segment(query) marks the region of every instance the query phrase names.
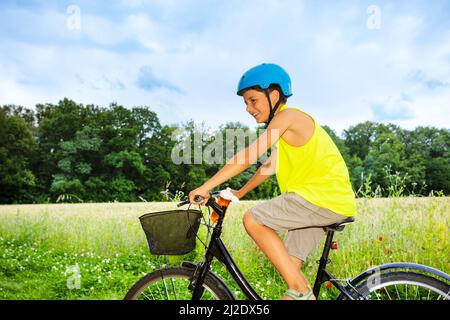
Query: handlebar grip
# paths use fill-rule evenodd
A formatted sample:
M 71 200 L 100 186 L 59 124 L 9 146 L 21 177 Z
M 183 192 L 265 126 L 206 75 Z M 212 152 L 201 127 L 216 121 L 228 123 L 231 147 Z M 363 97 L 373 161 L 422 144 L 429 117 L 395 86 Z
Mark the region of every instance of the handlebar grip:
M 204 200 L 204 197 L 197 195 L 194 197 L 194 201 L 198 202 Z
M 187 204 L 190 204 L 190 200 L 186 200 L 186 201 L 181 202 L 177 204 L 177 207 L 180 207 Z M 198 202 L 202 201 L 205 198 L 203 197 L 198 195 L 197 194 L 194 198 L 195 201 Z

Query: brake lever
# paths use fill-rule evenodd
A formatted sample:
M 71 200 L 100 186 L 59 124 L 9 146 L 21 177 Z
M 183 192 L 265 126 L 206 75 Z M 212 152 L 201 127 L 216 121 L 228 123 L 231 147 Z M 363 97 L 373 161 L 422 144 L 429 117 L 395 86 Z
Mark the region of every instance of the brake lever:
M 187 204 L 190 204 L 190 201 L 188 200 L 181 202 L 177 204 L 177 207 L 179 207 L 183 206 Z

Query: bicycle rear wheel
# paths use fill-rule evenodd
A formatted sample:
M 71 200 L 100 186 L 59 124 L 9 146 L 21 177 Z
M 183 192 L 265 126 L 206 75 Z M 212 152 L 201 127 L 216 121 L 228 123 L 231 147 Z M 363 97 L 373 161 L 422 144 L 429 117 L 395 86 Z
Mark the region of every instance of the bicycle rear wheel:
M 194 273 L 194 269 L 182 267 L 174 267 L 157 270 L 143 277 L 129 290 L 124 299 L 127 300 L 188 300 L 192 299 L 192 292 L 188 287 Z M 234 298 L 227 288 L 219 281 L 208 273 L 205 278 L 203 286 L 205 290 L 201 298 L 203 300 L 233 300 Z
M 372 300 L 446 300 L 450 299 L 450 285 L 438 279 L 425 274 L 410 272 L 397 271 L 387 273 L 375 274 L 366 279 L 355 287 L 358 292 L 367 299 Z M 339 298 L 345 299 L 345 297 L 341 296 Z

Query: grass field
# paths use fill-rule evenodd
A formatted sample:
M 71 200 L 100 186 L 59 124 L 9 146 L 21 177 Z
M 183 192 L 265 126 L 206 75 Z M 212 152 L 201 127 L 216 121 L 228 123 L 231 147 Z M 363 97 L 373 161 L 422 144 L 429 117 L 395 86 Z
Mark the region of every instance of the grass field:
M 138 218 L 143 213 L 177 208 L 174 203 L 103 203 L 99 204 L 65 204 L 0 206 L 0 299 L 122 299 L 129 288 L 143 275 L 157 268 L 162 261 L 150 255 Z M 332 252 L 330 270 L 340 278 L 352 277 L 371 266 L 390 262 L 403 261 L 425 264 L 450 273 L 450 245 L 449 241 L 450 219 L 450 202 L 448 197 L 431 198 L 421 198 L 357 199 L 358 210 L 357 221 L 335 236 L 339 245 L 338 252 Z M 276 299 L 285 291 L 283 282 L 268 260 L 260 253 L 242 226 L 242 214 L 258 201 L 243 201 L 230 207 L 224 227 L 223 239 L 240 268 L 264 299 Z M 184 260 L 200 261 L 204 249 L 198 245 L 195 251 L 184 257 L 170 257 L 169 264 L 178 265 Z M 304 265 L 303 270 L 308 278 L 313 281 L 317 267 L 315 262 L 320 254 L 319 249 Z M 212 271 L 224 276 L 225 280 L 233 289 L 238 298 L 244 298 L 219 264 L 215 263 Z M 324 285 L 320 299 L 333 299 L 336 295 L 335 289 L 327 289 Z

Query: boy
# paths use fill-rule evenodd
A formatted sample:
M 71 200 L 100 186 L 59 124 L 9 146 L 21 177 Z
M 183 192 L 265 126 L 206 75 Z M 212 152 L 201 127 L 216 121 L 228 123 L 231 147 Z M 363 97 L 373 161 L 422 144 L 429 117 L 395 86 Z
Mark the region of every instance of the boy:
M 280 66 L 272 64 L 262 64 L 247 71 L 240 79 L 237 94 L 243 97 L 249 114 L 253 116 L 258 123 L 266 123 L 266 130 L 253 144 L 237 153 L 227 164 L 202 186 L 190 192 L 189 199 L 193 204 L 195 195 L 199 195 L 205 198 L 200 204 L 205 204 L 211 190 L 250 167 L 263 154 L 271 147 L 276 145 L 267 161 L 260 167 L 252 178 L 240 190 L 232 192 L 240 199 L 275 173 L 282 194 L 274 199 L 267 201 L 252 208 L 244 214 L 243 223 L 248 233 L 272 263 L 286 282 L 288 289 L 282 298 L 286 300 L 311 300 L 315 299 L 307 280 L 300 269 L 310 252 L 314 250 L 325 232 L 322 228 L 304 228 L 311 226 L 323 226 L 339 222 L 356 213 L 355 197 L 349 179 L 347 167 L 339 151 L 325 130 L 308 114 L 297 108 L 290 107 L 285 104 L 288 97 L 292 96 L 290 76 Z M 288 230 L 284 243 L 276 232 Z

